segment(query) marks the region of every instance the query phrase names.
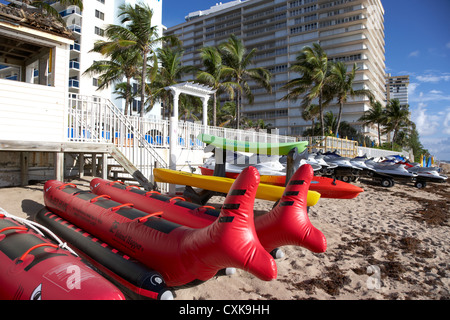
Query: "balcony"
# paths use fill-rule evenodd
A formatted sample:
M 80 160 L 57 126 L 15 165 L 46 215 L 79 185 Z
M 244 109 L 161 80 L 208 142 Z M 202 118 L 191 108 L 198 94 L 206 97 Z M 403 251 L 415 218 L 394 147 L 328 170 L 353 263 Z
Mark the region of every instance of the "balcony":
M 75 79 L 69 79 L 69 88 L 79 88 L 79 80 Z
M 71 25 L 67 27 L 67 28 L 73 32 L 77 34 L 80 34 L 81 36 L 81 26 L 74 24 Z
M 72 44 L 74 45 L 70 45 L 70 50 L 72 51 L 79 52 L 81 51 L 81 47 L 80 44 L 76 43 Z
M 76 14 L 81 16 L 82 15 L 81 10 L 77 7 L 72 6 L 67 9 L 60 12 L 59 13 L 63 18 L 68 16 Z
M 70 61 L 69 64 L 69 69 L 71 69 L 80 70 L 80 63 L 77 61 Z

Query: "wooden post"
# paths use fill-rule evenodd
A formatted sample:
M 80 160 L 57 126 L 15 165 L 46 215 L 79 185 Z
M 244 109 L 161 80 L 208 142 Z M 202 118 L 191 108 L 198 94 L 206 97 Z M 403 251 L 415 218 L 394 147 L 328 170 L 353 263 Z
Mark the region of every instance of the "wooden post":
M 108 155 L 107 153 L 103 153 L 102 156 L 102 179 L 107 180 L 108 176 L 107 172 L 108 170 Z
M 21 186 L 25 186 L 28 185 L 28 152 L 21 152 L 20 155 L 21 174 Z
M 82 178 L 84 177 L 84 161 L 85 161 L 84 157 L 84 153 L 80 153 L 79 156 L 79 177 Z
M 62 152 L 55 152 L 54 161 L 55 175 L 55 179 L 59 181 L 64 181 L 64 153 Z
M 91 175 L 95 177 L 97 173 L 97 155 L 96 153 L 92 153 L 92 171 Z

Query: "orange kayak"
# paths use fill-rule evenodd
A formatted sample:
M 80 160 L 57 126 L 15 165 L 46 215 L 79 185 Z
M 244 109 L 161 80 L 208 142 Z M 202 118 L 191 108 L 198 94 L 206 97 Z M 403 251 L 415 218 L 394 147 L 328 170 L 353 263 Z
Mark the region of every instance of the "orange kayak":
M 358 196 L 358 194 L 364 191 L 363 189 L 349 183 L 344 182 L 339 180 L 335 180 L 331 178 L 319 176 L 314 176 L 311 182 L 309 190 L 315 191 L 321 194 L 322 199 L 323 198 L 348 199 L 352 199 Z M 260 183 L 269 184 L 279 186 L 285 186 L 286 176 L 284 175 L 260 175 Z M 201 172 L 203 175 L 207 175 L 212 176 L 214 171 L 215 170 L 203 167 L 200 167 Z M 239 174 L 234 172 L 226 172 L 226 177 L 235 179 Z

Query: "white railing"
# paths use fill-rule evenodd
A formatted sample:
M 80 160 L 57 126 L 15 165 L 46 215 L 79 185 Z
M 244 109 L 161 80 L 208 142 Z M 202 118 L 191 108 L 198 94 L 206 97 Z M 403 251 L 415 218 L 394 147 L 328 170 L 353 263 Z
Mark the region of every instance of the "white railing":
M 70 94 L 69 99 L 68 122 L 67 132 L 69 141 L 98 143 L 103 142 L 112 143 L 141 171 L 144 176 L 149 178 L 153 176 L 153 169 L 156 164 L 159 167 L 167 167 L 167 163 L 159 154 L 147 140 L 147 136 L 139 129 L 143 126 L 139 118 L 125 117 L 118 108 L 113 105 L 109 100 L 98 97 L 94 97 Z
M 99 143 L 103 142 L 112 143 L 150 180 L 153 175 L 153 169 L 155 165 L 159 167 L 167 167 L 167 161 L 161 157 L 162 151 L 157 149 L 168 149 L 170 144 L 169 129 L 169 120 L 159 120 L 136 116 L 125 116 L 110 100 L 99 97 L 86 96 L 74 94 L 69 94 L 67 135 L 69 141 Z M 296 138 L 259 131 L 251 130 L 240 130 L 218 127 L 205 126 L 197 122 L 179 121 L 177 145 L 182 149 L 203 150 L 206 145 L 198 139 L 198 134 L 205 133 L 230 139 L 254 142 L 295 142 Z
M 357 141 L 356 141 L 328 136 L 316 136 L 312 137 L 297 137 L 301 141 L 308 141 L 308 148 L 310 153 L 314 150 L 319 150 L 323 152 L 332 152 L 337 151 L 341 156 L 348 157 L 353 157 L 357 156 Z
M 373 158 L 389 157 L 387 156 L 398 155 L 403 156 L 409 158 L 410 156 L 409 152 L 405 151 L 401 152 L 392 151 L 388 150 L 380 149 L 366 147 L 362 147 L 358 146 L 357 148 L 358 152 L 358 156 L 363 156 L 365 155 L 370 158 L 375 157 Z

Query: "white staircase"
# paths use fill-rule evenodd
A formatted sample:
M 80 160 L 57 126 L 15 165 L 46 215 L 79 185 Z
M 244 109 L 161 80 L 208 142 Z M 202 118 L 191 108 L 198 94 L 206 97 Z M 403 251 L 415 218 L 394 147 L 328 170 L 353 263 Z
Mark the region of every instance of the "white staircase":
M 143 125 L 138 117 L 131 118 L 124 116 L 118 108 L 109 100 L 98 97 L 75 95 L 70 95 L 69 99 L 68 122 L 68 135 L 69 141 L 82 142 L 94 142 L 109 143 L 113 145 L 111 155 L 115 161 L 123 167 L 128 173 L 133 178 L 146 188 L 151 188 L 148 178 L 152 177 L 154 166 L 166 168 L 168 163 L 158 154 L 153 145 L 149 143 L 151 136 L 145 134 L 142 129 Z

